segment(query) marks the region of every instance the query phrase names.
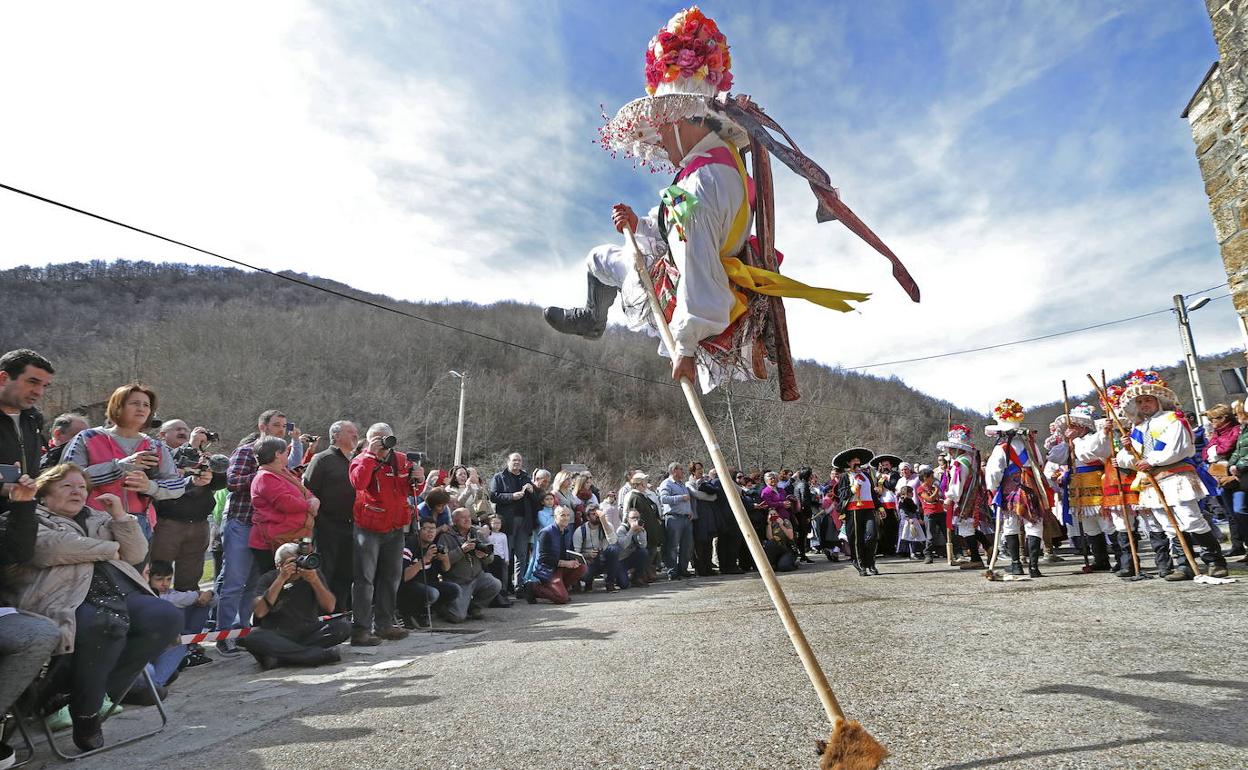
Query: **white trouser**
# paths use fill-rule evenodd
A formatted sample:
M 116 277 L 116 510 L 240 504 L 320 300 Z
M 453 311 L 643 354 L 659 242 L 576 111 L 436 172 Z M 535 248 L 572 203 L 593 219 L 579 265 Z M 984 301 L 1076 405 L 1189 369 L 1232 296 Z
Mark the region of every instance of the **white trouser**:
M 973 537 L 976 533 L 975 522 L 973 518 L 967 517 L 959 517 L 956 523 L 957 535 L 964 537 Z
M 1015 535 L 1020 534 L 1020 522 L 1027 536 L 1033 536 L 1043 539 L 1044 529 L 1043 520 L 1023 522 L 1017 514 L 1009 513 L 1003 513 L 1002 520 L 1002 535 Z
M 627 253 L 622 246 L 613 244 L 603 244 L 593 248 L 586 257 L 586 268 L 596 278 L 605 284 L 618 288 L 623 288 L 630 277 L 635 277 L 634 262 L 631 253 Z
M 1090 537 L 1099 534 L 1110 534 L 1113 529 L 1109 520 L 1101 516 L 1098 509 L 1081 508 L 1075 510 L 1075 520 L 1068 527 L 1068 536 L 1073 537 L 1079 535 L 1079 528 L 1081 523 L 1085 535 Z
M 1197 501 L 1187 501 L 1173 504 L 1171 507 L 1182 531 L 1199 534 L 1211 531 L 1208 521 L 1203 516 Z M 1173 538 L 1176 534 L 1164 508 L 1151 509 L 1152 516 L 1159 522 L 1162 529 L 1169 536 Z
M 1135 525 L 1137 534 L 1144 537 L 1150 532 L 1159 532 L 1163 531 L 1149 510 L 1132 506 L 1130 513 L 1131 523 Z M 1129 529 L 1127 521 L 1119 508 L 1115 507 L 1111 511 L 1114 532 L 1127 532 Z

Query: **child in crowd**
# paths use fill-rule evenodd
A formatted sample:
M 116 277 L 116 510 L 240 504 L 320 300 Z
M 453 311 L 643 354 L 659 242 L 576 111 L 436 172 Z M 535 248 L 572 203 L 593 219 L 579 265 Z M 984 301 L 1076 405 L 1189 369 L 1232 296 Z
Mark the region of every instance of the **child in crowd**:
M 909 486 L 899 486 L 897 490 L 898 494 L 898 509 L 903 518 L 899 532 L 898 554 L 904 549 L 908 552 L 910 560 L 919 560 L 923 558 L 927 539 L 920 508 L 914 497 L 914 489 Z M 928 478 L 930 483 L 931 475 L 929 471 Z
M 159 597 L 182 609 L 185 617 L 183 633 L 198 633 L 205 628 L 210 607 L 215 603 L 214 591 L 177 591 L 172 589 L 173 575 L 173 565 L 170 561 L 153 560 L 147 569 L 149 586 Z M 213 662 L 199 645 L 184 645 L 178 644 L 165 651 L 151 666 L 149 670 L 163 698 L 163 689 L 173 682 L 181 669 Z M 150 698 L 150 693 L 142 688 L 134 688 L 122 702 L 144 705 L 142 701 Z
M 506 533 L 503 530 L 503 519 L 497 514 L 490 514 L 485 518 L 489 528 L 486 539 L 493 547 L 493 558 L 486 567 L 486 571 L 498 578 L 503 585 L 507 585 L 507 567 L 510 557 Z

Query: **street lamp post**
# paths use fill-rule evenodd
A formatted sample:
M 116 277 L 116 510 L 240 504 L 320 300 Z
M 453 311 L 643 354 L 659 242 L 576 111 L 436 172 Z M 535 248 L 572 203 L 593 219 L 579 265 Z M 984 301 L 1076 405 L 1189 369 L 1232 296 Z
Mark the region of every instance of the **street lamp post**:
M 452 370 L 448 372 L 460 380 L 458 419 L 454 460 L 454 465 L 460 465 L 462 461 L 462 454 L 465 414 L 465 395 L 466 373 L 462 373 Z
M 1188 307 L 1182 294 L 1177 294 L 1173 297 L 1184 353 L 1184 360 L 1192 390 L 1194 409 L 1202 423 L 1208 424 L 1208 420 L 1203 414 L 1206 408 L 1202 385 L 1197 367 L 1197 357 L 1194 346 L 1194 342 L 1189 319 L 1189 312 L 1200 309 L 1210 302 L 1210 298 L 1204 296 Z

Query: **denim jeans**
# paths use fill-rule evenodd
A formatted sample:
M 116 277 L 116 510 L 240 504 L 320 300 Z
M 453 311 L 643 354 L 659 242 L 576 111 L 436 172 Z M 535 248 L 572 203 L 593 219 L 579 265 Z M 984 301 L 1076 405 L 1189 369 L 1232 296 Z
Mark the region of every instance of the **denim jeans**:
M 354 630 L 372 632 L 375 627 L 377 631 L 386 631 L 394 626 L 397 593 L 402 574 L 402 554 L 405 536 L 401 528 L 383 534 L 362 529 L 356 526 L 353 537 L 353 564 L 352 609 Z
M 116 702 L 121 699 L 146 664 L 155 660 L 166 649 L 185 621 L 181 611 L 169 603 L 136 589 L 126 596 L 125 602 L 128 613 L 128 624 L 117 624 L 115 615 L 100 611 L 94 604 L 85 601 L 76 609 L 76 628 L 75 649 L 72 660 L 72 697 L 69 705 L 71 715 L 91 715 L 99 711 L 106 693 Z
M 598 575 L 602 574 L 606 583 L 613 586 L 619 582 L 619 549 L 617 545 L 609 545 L 598 554 L 593 560 L 588 563 L 588 569 L 582 581 L 588 585 L 592 586 L 593 581 Z M 627 587 L 627 578 L 623 584 Z
M 222 536 L 224 555 L 221 575 L 218 584 L 218 601 L 216 621 L 216 629 L 221 630 L 243 627 L 250 624 L 252 606 L 256 595 L 255 580 L 253 576 L 253 555 L 248 545 L 251 525 L 236 519 L 230 519 L 225 522 Z
M 397 597 L 397 606 L 401 615 L 421 618 L 425 617 L 427 611 L 432 611 L 440 615 L 447 612 L 449 607 L 458 602 L 461 590 L 460 585 L 447 581 L 436 581 L 427 585 L 419 574 L 411 580 L 400 584 Z
M 150 666 L 149 670 L 156 684 L 162 686 L 166 685 L 169 679 L 177 670 L 187 652 L 187 646 L 183 644 L 177 644 L 164 651 Z M 184 618 L 182 633 L 197 633 L 203 630 L 207 621 L 209 607 L 192 606 L 180 608 Z
M 650 556 L 647 549 L 636 545 L 633 550 L 628 556 L 618 560 L 617 565 L 618 573 L 616 579 L 617 586 L 621 588 L 628 588 L 631 583 L 630 572 L 634 572 L 644 579 L 648 570 Z
M 664 563 L 668 571 L 669 576 L 687 574 L 693 547 L 693 535 L 692 522 L 688 516 L 672 514 L 664 517 L 664 526 L 666 534 L 664 546 Z
M 483 609 L 502 591 L 502 585 L 498 579 L 483 571 L 470 581 L 453 583 L 460 589 L 459 595 L 446 605 L 446 611 L 457 620 L 464 620 L 467 616 L 469 608 Z

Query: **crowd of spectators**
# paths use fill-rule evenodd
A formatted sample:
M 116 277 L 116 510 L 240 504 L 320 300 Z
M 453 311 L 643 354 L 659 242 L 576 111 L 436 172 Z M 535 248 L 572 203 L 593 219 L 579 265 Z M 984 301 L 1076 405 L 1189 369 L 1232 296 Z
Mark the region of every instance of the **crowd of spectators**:
M 621 488 L 602 490 L 591 473 L 580 466 L 529 472 L 517 452 L 487 481 L 471 466 L 425 470 L 423 454 L 401 451 L 391 426 L 378 422 L 364 430 L 345 418 L 330 425 L 325 439 L 303 433 L 280 409 L 267 409 L 257 417 L 256 429 L 226 454 L 217 433 L 179 419 L 158 420 L 156 390 L 136 382 L 117 388 L 108 399 L 104 424 L 93 427 L 86 416 L 68 412 L 46 425 L 36 405 L 56 374 L 52 363 L 31 350 L 16 350 L 0 358 L 0 463 L 7 470 L 0 496 L 0 715 L 22 698 L 28 712 L 62 715 L 81 751 L 103 746 L 102 718 L 118 703 L 149 705 L 165 695 L 182 669 L 213 662 L 204 647 L 178 644 L 178 636 L 207 630 L 236 632 L 215 644 L 217 656 L 251 655 L 260 667 L 321 665 L 339 660 L 338 645 L 377 646 L 435 623 L 460 624 L 512 606 L 514 598 L 563 604 L 599 585 L 608 593 L 715 573 L 738 574 L 755 569 L 729 506 L 724 483 L 738 486 L 771 565 L 780 572 L 794 570 L 827 533 L 830 558 L 838 552 L 837 532 L 828 524 L 828 487 L 817 487 L 809 469 L 719 478 L 700 463 L 671 463 L 656 484 L 642 468 L 628 472 Z M 13 757 L 0 743 L 0 768 Z

